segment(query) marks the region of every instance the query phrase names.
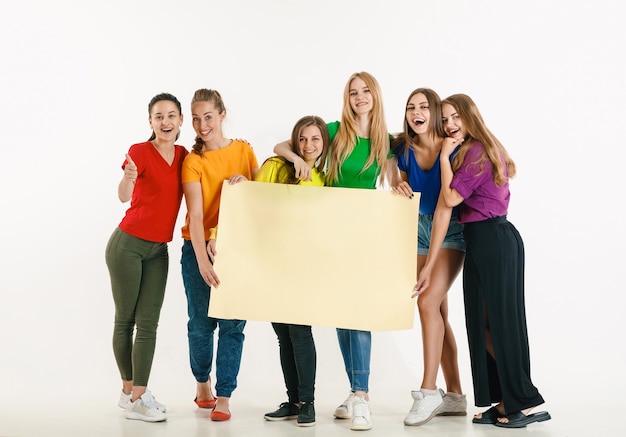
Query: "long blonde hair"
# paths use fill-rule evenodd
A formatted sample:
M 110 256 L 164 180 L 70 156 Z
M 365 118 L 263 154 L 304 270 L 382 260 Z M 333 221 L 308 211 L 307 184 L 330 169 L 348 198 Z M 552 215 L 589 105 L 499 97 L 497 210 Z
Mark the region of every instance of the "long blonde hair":
M 482 173 L 488 160 L 493 170 L 494 182 L 498 187 L 504 184 L 517 173 L 515 164 L 504 147 L 500 142 L 491 132 L 487 127 L 475 103 L 468 95 L 462 94 L 455 94 L 443 100 L 442 104 L 449 104 L 453 106 L 461 120 L 467 133 L 463 142 L 455 156 L 452 163 L 452 169 L 456 172 L 462 164 L 471 145 L 476 141 L 480 142 L 483 146 L 483 154 L 471 165 L 478 165 Z M 504 160 L 504 166 L 502 160 Z
M 356 116 L 350 104 L 350 86 L 355 77 L 363 80 L 372 95 L 373 107 L 368 116 L 370 123 L 369 137 L 371 145 L 370 153 L 361 173 L 368 168 L 377 163 L 381 170 L 379 175 L 384 182 L 390 146 L 389 136 L 384 114 L 380 87 L 376 79 L 370 74 L 366 72 L 358 72 L 351 75 L 345 86 L 343 98 L 343 107 L 340 125 L 331 147 L 327 174 L 327 180 L 331 183 L 337 182 L 340 175 L 340 168 L 343 162 L 350 154 L 356 145 L 357 139 Z

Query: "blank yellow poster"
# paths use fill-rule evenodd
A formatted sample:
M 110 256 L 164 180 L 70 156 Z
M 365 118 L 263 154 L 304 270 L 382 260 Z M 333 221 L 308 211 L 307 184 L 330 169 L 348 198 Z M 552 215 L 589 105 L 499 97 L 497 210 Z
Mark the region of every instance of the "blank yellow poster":
M 412 199 L 397 195 L 388 190 L 373 190 L 290 185 L 247 181 L 234 185 L 224 183 L 221 200 L 215 269 L 221 281 L 219 288 L 212 290 L 209 311 L 211 317 L 303 324 L 376 331 L 409 329 L 413 327 L 415 300 L 410 296 L 416 281 L 416 258 L 419 193 Z

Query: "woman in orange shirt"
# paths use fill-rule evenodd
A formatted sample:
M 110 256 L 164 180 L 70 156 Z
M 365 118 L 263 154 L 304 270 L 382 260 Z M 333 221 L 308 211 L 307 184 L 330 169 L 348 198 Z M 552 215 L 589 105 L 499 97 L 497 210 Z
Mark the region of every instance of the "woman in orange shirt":
M 197 136 L 193 149 L 183 163 L 182 180 L 188 213 L 182 232 L 184 240 L 181 259 L 183 280 L 188 304 L 188 337 L 191 368 L 197 382 L 195 403 L 201 408 L 213 408 L 210 420 L 219 421 L 229 420 L 231 416 L 229 404 L 231 395 L 236 387 L 243 346 L 245 321 L 219 319 L 208 317 L 208 311 L 211 288 L 219 286 L 219 280 L 212 266 L 216 252 L 217 223 L 222 185 L 225 180 L 232 184 L 245 180 L 252 180 L 258 166 L 256 157 L 252 148 L 247 142 L 224 137 L 221 125 L 227 113 L 221 96 L 217 90 L 199 89 L 194 94 L 191 105 L 193 126 Z M 219 337 L 216 356 L 216 386 L 217 398 L 212 394 L 210 376 L 212 370 L 214 333 L 219 326 Z

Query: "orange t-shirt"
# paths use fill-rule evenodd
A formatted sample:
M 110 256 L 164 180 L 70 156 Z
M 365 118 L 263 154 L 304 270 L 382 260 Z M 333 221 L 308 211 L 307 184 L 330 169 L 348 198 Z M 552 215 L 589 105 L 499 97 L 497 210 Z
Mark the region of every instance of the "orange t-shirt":
M 231 144 L 221 149 L 205 152 L 201 155 L 194 152 L 189 153 L 183 162 L 182 173 L 182 183 L 200 182 L 202 190 L 203 204 L 203 220 L 205 239 L 208 242 L 210 235 L 210 229 L 217 227 L 221 193 L 223 182 L 233 175 L 240 174 L 252 181 L 253 171 L 259 166 L 256 157 L 250 143 L 234 139 Z M 189 218 L 187 214 L 185 224 L 182 228 L 182 237 L 187 240 L 191 239 L 189 231 Z

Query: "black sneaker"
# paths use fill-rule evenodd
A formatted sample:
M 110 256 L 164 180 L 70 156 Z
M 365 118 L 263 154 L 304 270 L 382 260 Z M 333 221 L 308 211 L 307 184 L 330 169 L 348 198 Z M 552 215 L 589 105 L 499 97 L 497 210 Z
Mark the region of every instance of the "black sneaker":
M 298 406 L 294 404 L 287 402 L 281 403 L 278 409 L 272 412 L 265 414 L 264 418 L 269 421 L 279 421 L 284 420 L 295 419 L 300 416 L 298 416 Z
M 303 402 L 298 406 L 297 425 L 300 426 L 311 426 L 315 425 L 315 410 L 313 402 Z

